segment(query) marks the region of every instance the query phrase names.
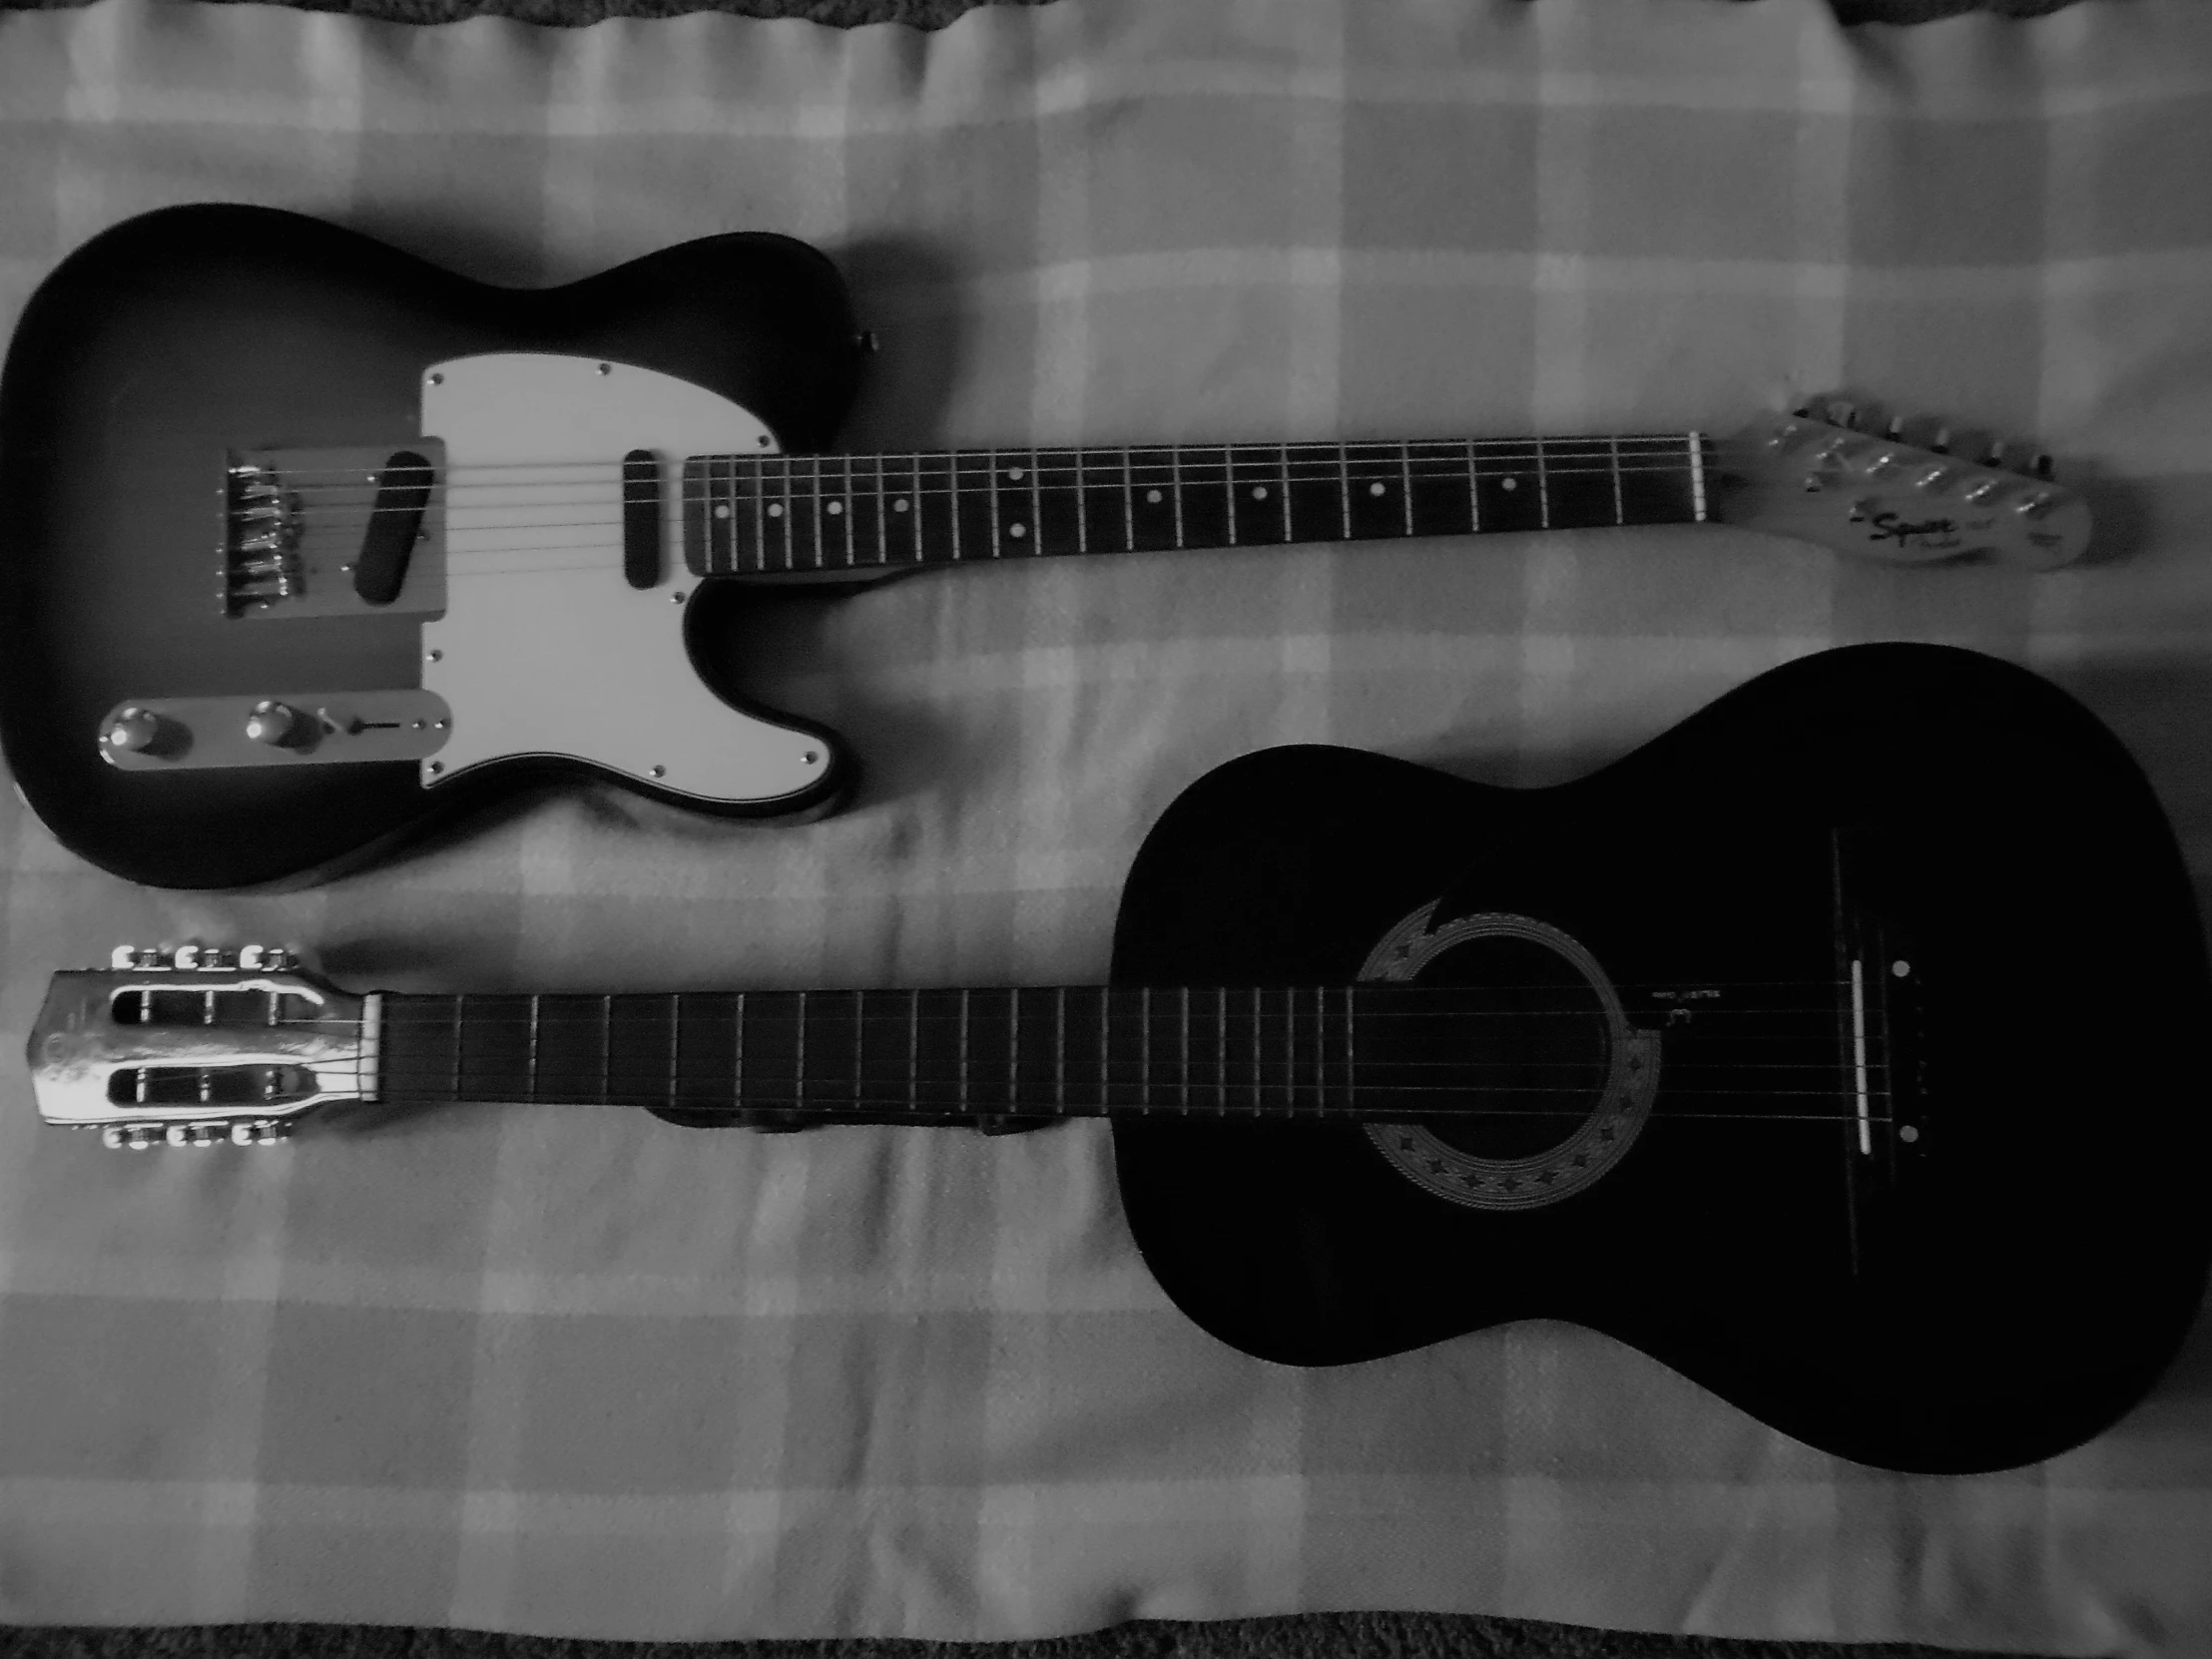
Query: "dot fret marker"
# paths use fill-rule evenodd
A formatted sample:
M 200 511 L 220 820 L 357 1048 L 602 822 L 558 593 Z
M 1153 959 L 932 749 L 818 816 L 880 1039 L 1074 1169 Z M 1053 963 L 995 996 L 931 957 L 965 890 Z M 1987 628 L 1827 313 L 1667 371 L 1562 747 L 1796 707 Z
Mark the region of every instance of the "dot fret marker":
M 842 513 L 842 503 L 838 501 L 830 501 L 826 508 L 827 512 L 832 515 L 836 515 Z
M 907 498 L 901 497 L 895 499 L 893 503 L 893 511 L 901 513 L 906 512 L 908 508 Z
M 782 516 L 784 509 L 781 503 L 771 503 L 767 509 L 768 517 L 778 517 Z

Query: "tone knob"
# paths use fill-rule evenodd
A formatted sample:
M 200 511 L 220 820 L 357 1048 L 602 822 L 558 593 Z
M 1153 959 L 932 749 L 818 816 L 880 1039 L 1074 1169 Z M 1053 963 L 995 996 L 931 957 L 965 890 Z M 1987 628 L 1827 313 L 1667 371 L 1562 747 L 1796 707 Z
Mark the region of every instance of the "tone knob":
M 184 731 L 181 726 L 141 706 L 128 706 L 108 726 L 102 736 L 105 747 L 116 752 L 161 756 L 173 753 L 183 746 Z
M 255 705 L 246 723 L 246 735 L 253 741 L 275 747 L 293 747 L 303 741 L 311 729 L 306 719 L 300 712 L 275 700 L 263 700 Z

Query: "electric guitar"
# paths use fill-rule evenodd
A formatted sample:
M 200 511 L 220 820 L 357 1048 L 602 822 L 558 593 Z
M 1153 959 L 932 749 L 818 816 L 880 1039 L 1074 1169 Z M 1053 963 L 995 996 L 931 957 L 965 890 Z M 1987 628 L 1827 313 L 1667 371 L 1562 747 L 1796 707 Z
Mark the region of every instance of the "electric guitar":
M 272 210 L 201 205 L 119 224 L 66 259 L 29 301 L 0 376 L 0 740 L 25 801 L 65 846 L 108 870 L 155 886 L 226 887 L 328 876 L 427 823 L 534 779 L 583 773 L 704 813 L 794 814 L 832 806 L 852 768 L 833 734 L 741 701 L 717 652 L 753 582 L 865 581 L 925 567 L 1061 555 L 1726 520 L 1894 562 L 1986 553 L 2039 568 L 2075 558 L 2088 538 L 2087 510 L 2036 461 L 1995 447 L 1980 464 L 1936 452 L 1943 435 L 1836 407 L 1757 421 L 1726 441 L 1689 433 L 1520 440 L 1200 445 L 880 454 L 822 453 L 853 392 L 866 346 L 834 268 L 817 251 L 778 236 L 725 235 L 672 248 L 565 288 L 517 292 L 478 285 L 342 229 Z
M 2152 1384 L 2199 1308 L 2212 1249 L 2201 1050 L 2212 994 L 2190 879 L 2154 796 L 2121 745 L 2075 702 L 2028 672 L 1949 647 L 1886 645 L 1832 650 L 1765 674 L 1603 772 L 1549 790 L 1502 791 L 1359 751 L 1299 746 L 1246 756 L 1196 783 L 1149 832 L 1126 882 L 1107 986 L 449 996 L 344 993 L 275 950 L 122 949 L 109 970 L 58 974 L 29 1044 L 40 1112 L 124 1148 L 271 1142 L 321 1106 L 479 1101 L 636 1106 L 685 1125 L 978 1125 L 999 1130 L 1107 1118 L 1128 1226 L 1163 1291 L 1207 1332 L 1249 1354 L 1302 1367 L 1371 1360 L 1526 1316 L 1570 1319 L 1637 1346 L 1783 1431 L 1859 1461 L 1924 1472 L 1995 1469 L 2058 1453 L 2110 1424 Z

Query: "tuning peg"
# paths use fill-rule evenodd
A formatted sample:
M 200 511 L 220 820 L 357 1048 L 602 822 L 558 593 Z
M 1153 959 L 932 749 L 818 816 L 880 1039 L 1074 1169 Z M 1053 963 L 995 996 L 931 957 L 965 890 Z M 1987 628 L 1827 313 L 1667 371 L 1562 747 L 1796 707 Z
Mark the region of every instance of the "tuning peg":
M 284 971 L 297 966 L 297 958 L 292 952 L 280 946 L 252 943 L 242 946 L 238 955 L 238 964 L 243 970 L 274 972 Z
M 1847 428 L 1854 426 L 1859 414 L 1858 406 L 1854 402 L 1844 399 L 1832 399 L 1826 404 L 1825 417 L 1830 424 Z
M 180 971 L 196 971 L 206 966 L 204 947 L 195 941 L 189 941 L 177 947 L 173 957 L 174 966 Z
M 2052 480 L 2054 476 L 2054 464 L 2052 455 L 2046 451 L 2037 451 L 2029 462 L 2028 471 L 2035 478 L 2046 481 Z
M 228 1132 L 232 1143 L 239 1146 L 271 1145 L 289 1137 L 294 1126 L 287 1120 L 270 1119 L 257 1119 L 232 1123 Z
M 1947 455 L 1950 451 L 1952 435 L 1949 426 L 1938 423 L 1923 447 L 1935 453 Z
M 217 1144 L 225 1137 L 226 1129 L 222 1123 L 173 1124 L 167 1127 L 163 1136 L 167 1145 L 182 1147 L 206 1148 Z
M 131 970 L 142 972 L 168 971 L 172 965 L 172 952 L 166 947 L 158 945 L 131 947 L 131 960 L 124 965 Z
M 161 1126 L 141 1123 L 106 1126 L 102 1135 L 103 1145 L 110 1149 L 144 1151 L 160 1143 Z

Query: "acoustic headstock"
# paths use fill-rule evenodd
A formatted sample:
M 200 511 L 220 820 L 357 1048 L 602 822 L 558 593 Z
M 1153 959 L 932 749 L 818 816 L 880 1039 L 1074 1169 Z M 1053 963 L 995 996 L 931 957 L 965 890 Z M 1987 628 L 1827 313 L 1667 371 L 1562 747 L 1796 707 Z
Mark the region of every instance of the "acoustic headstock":
M 57 972 L 31 1033 L 27 1050 L 38 1111 L 47 1123 L 98 1130 L 109 1148 L 270 1144 L 288 1134 L 298 1118 L 321 1105 L 375 1097 L 374 1000 L 351 995 L 300 969 L 289 951 L 249 944 L 235 952 L 191 944 L 177 947 L 118 946 L 107 969 Z
M 2048 454 L 2017 455 L 2013 447 L 1991 439 L 1973 460 L 1952 452 L 1950 433 L 1933 422 L 1890 418 L 1840 399 L 1762 418 L 1715 447 L 1720 484 L 1716 516 L 1724 522 L 1815 542 L 1845 554 L 1900 564 L 1917 564 L 1979 555 L 2039 571 L 2078 560 L 2088 546 L 2091 518 L 2079 495 L 2055 482 Z

